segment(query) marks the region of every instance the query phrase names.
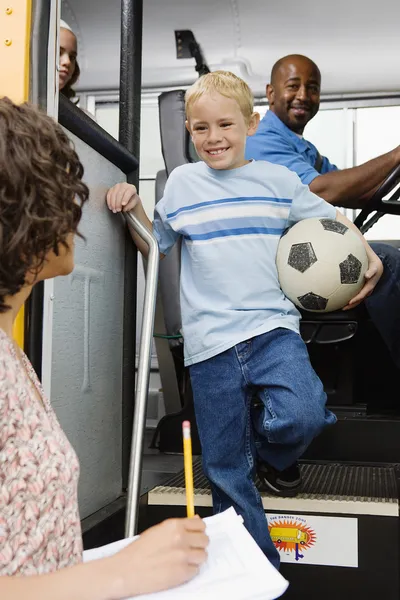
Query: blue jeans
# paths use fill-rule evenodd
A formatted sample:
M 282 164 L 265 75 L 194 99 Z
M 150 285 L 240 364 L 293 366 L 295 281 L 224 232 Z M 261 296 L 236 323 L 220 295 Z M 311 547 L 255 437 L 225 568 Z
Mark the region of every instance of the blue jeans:
M 373 293 L 365 302 L 370 317 L 385 343 L 396 366 L 400 369 L 400 251 L 397 249 L 387 244 L 377 243 L 371 243 L 371 247 L 380 258 L 384 267 L 384 272 Z
M 241 343 L 218 355 L 190 367 L 190 372 L 197 423 L 202 447 L 203 469 L 211 484 L 214 512 L 220 512 L 231 506 L 243 517 L 245 526 L 272 563 L 279 567 L 279 555 L 269 535 L 268 526 L 259 492 L 254 483 L 257 456 L 279 470 L 287 468 L 300 457 L 313 439 L 325 426 L 335 423 L 336 417 L 325 408 L 326 398 L 322 384 L 311 366 L 306 346 L 299 335 L 287 329 L 280 328 Z M 253 422 L 251 409 L 255 396 L 262 402 L 263 408 Z

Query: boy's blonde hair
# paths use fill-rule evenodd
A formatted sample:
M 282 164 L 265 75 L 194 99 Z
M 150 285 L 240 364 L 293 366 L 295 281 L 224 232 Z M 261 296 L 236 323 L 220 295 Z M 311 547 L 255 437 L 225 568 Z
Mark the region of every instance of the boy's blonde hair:
M 191 108 L 196 101 L 205 94 L 210 94 L 216 92 L 237 102 L 247 124 L 253 112 L 253 95 L 249 87 L 245 81 L 228 71 L 219 70 L 202 76 L 186 91 L 185 98 L 185 111 L 188 119 Z

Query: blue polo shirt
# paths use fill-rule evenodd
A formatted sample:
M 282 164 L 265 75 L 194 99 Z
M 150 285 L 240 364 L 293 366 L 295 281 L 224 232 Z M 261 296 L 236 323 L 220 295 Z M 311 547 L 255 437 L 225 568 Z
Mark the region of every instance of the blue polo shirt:
M 318 175 L 337 170 L 336 166 L 330 163 L 326 157 L 323 157 L 321 172 L 318 172 L 314 167 L 318 153 L 317 148 L 310 142 L 299 136 L 288 128 L 270 109 L 261 121 L 255 135 L 247 139 L 246 150 L 246 159 L 263 160 L 282 165 L 297 173 L 303 184 L 309 185 Z

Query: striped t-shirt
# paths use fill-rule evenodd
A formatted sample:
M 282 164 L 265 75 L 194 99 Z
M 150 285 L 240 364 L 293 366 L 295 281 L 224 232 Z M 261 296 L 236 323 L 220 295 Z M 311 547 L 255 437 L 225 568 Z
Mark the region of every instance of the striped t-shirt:
M 299 314 L 293 303 L 284 296 L 279 285 L 275 260 L 278 243 L 282 233 L 287 227 L 304 218 L 318 217 L 335 218 L 336 209 L 311 192 L 307 186 L 303 185 L 297 175 L 284 167 L 263 161 L 254 161 L 234 170 L 213 170 L 203 162 L 186 164 L 175 169 L 167 181 L 164 196 L 156 206 L 153 227 L 161 252 L 166 254 L 178 239 L 182 235 L 181 276 L 181 303 L 185 356 L 185 364 L 190 365 L 210 358 L 232 347 L 237 343 L 279 327 L 287 328 L 297 332 L 299 328 Z

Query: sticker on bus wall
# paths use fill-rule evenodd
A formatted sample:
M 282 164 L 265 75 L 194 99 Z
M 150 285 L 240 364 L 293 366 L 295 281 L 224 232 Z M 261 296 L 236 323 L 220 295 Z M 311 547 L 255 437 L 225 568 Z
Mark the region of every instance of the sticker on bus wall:
M 322 565 L 329 566 L 358 567 L 358 525 L 357 518 L 327 517 L 309 515 L 273 514 L 266 514 L 271 538 L 280 555 L 281 561 L 289 563 Z

